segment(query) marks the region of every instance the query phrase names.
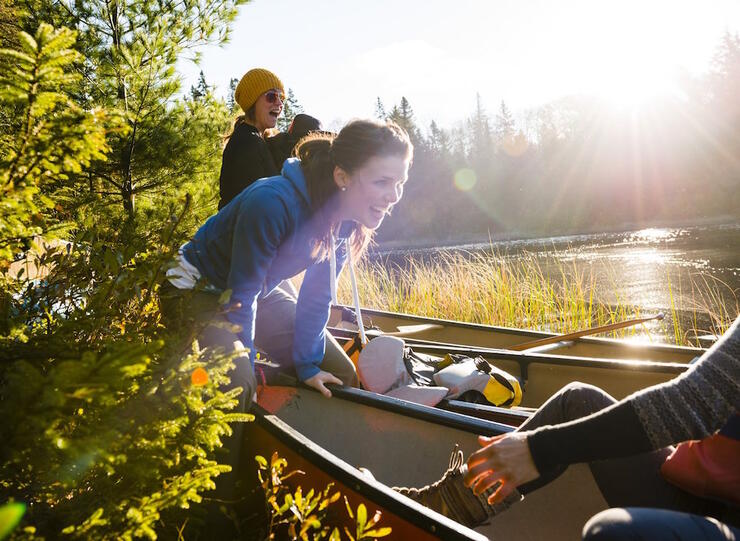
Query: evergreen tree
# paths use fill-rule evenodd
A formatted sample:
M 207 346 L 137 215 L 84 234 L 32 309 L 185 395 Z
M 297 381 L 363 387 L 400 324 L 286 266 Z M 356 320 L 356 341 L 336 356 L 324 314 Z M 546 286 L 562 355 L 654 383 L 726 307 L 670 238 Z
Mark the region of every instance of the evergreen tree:
M 76 97 L 87 108 L 102 106 L 116 109 L 125 121 L 126 129 L 108 134 L 108 143 L 112 149 L 109 160 L 88 172 L 93 178 L 92 182 L 101 186 L 99 194 L 119 200 L 129 217 L 135 216 L 135 198 L 151 190 L 165 189 L 166 179 L 176 179 L 172 172 L 174 154 L 166 150 L 176 145 L 186 151 L 189 147 L 177 132 L 160 129 L 171 113 L 168 107 L 180 87 L 174 66 L 181 51 L 209 43 L 222 43 L 227 37 L 238 6 L 247 0 L 197 0 L 193 2 L 162 3 L 158 0 L 132 0 L 124 3 L 105 0 L 63 0 L 52 4 L 42 0 L 19 0 L 28 16 L 23 22 L 26 27 L 35 28 L 39 22 L 47 21 L 58 26 L 77 28 L 79 32 L 78 48 L 86 60 L 78 66 L 86 75 Z
M 449 157 L 451 150 L 451 145 L 449 136 L 445 130 L 438 127 L 438 126 L 433 119 L 430 124 L 429 135 L 427 143 L 431 153 L 441 158 L 446 159 Z
M 239 105 L 235 103 L 235 93 L 239 80 L 240 79 L 235 78 L 231 78 L 229 84 L 229 91 L 227 97 L 227 104 L 230 111 L 233 112 L 240 109 Z
M 24 502 L 27 510 L 18 533 L 25 538 L 117 539 L 154 538 L 163 531 L 188 522 L 177 511 L 201 500 L 219 474 L 230 468 L 215 461 L 214 452 L 231 423 L 247 420 L 247 416 L 228 412 L 235 404 L 235 392 L 221 392 L 231 360 L 222 356 L 207 359 L 191 341 L 197 329 L 177 322 L 164 332 L 156 292 L 166 266 L 187 234 L 185 226 L 193 205 L 169 206 L 163 197 L 161 213 L 148 212 L 147 228 L 136 235 L 121 235 L 120 224 L 108 225 L 104 207 L 79 217 L 64 212 L 76 177 L 85 176 L 92 160 L 102 161 L 110 152 L 104 135 L 115 126 L 115 112 L 82 109 L 71 97 L 81 78 L 74 68 L 82 56 L 74 50 L 74 32 L 42 24 L 34 35 L 20 34 L 21 49 L 0 51 L 3 60 L 15 66 L 1 75 L 0 110 L 18 112 L 18 121 L 0 136 L 0 214 L 0 359 L 0 440 L 0 501 Z M 41 245 L 25 254 L 27 264 L 7 272 L 8 264 L 29 238 L 49 239 L 64 232 L 63 219 L 75 219 L 66 249 Z M 174 115 L 189 120 L 176 126 L 190 139 L 213 123 L 201 105 L 193 111 Z M 208 378 L 193 384 L 192 371 L 206 366 Z
M 482 104 L 480 94 L 476 92 L 476 106 L 474 114 L 469 122 L 471 142 L 471 160 L 478 161 L 490 157 L 492 149 L 491 140 L 491 131 L 487 114 Z
M 504 141 L 508 137 L 513 137 L 515 130 L 515 123 L 512 115 L 506 103 L 502 100 L 498 113 L 497 113 L 494 125 L 494 131 L 497 143 L 499 144 Z
M 375 116 L 378 120 L 385 121 L 388 117 L 383 103 L 382 102 L 380 97 L 377 97 L 375 105 L 375 113 L 374 111 Z
M 210 88 L 205 79 L 203 71 L 201 70 L 199 75 L 199 79 L 196 85 L 191 86 L 190 91 L 191 98 L 195 101 L 199 100 L 203 98 L 210 92 Z
M 299 103 L 292 89 L 288 88 L 284 104 L 283 105 L 283 111 L 278 120 L 277 126 L 280 131 L 287 131 L 294 118 L 298 114 L 303 113 L 303 108 Z
M 421 137 L 415 123 L 414 114 L 409 102 L 405 97 L 402 97 L 399 105 L 395 105 L 388 117 L 388 119 L 393 121 L 406 130 L 410 137 L 415 146 L 420 142 Z
M 106 115 L 101 110 L 85 111 L 69 98 L 68 91 L 81 77 L 71 71 L 72 64 L 81 60 L 81 55 L 72 49 L 75 34 L 68 30 L 55 30 L 47 25 L 41 25 L 35 35 L 21 34 L 21 50 L 2 50 L 0 63 L 13 67 L 0 76 L 3 117 L 15 119 L 6 125 L 0 137 L 0 212 L 0 271 L 5 270 L 18 252 L 22 251 L 34 237 L 47 232 L 62 233 L 65 228 L 52 196 L 71 186 L 70 177 L 78 173 L 93 160 L 103 158 L 108 150 L 105 143 Z

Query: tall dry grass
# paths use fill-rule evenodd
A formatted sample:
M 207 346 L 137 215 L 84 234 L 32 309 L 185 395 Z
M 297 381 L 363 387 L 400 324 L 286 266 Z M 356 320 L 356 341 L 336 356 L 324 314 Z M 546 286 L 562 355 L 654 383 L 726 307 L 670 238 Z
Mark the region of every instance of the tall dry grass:
M 358 287 L 363 306 L 424 316 L 451 319 L 476 323 L 534 329 L 565 333 L 642 316 L 641 307 L 623 302 L 616 279 L 600 276 L 554 258 L 553 265 L 548 262 L 548 269 L 557 268 L 556 275 L 546 273 L 537 257 L 524 255 L 513 260 L 494 253 L 465 253 L 449 251 L 442 252 L 431 261 L 420 261 L 409 257 L 402 265 L 387 265 L 381 262 L 362 262 L 357 267 Z M 671 342 L 683 345 L 697 345 L 696 336 L 703 334 L 721 334 L 738 312 L 737 296 L 733 306 L 727 306 L 718 290 L 722 285 L 705 276 L 691 281 L 692 306 L 680 306 L 671 290 L 671 309 L 665 323 L 659 326 L 635 326 L 603 335 L 616 338 L 637 337 Z M 346 304 L 352 304 L 350 283 L 345 274 L 339 285 L 339 301 Z M 599 292 L 605 279 L 610 281 L 609 289 L 616 298 L 606 302 Z M 693 314 L 694 328 L 685 324 L 685 313 Z M 699 320 L 712 322 L 707 329 L 700 328 Z M 708 308 L 718 305 L 720 310 Z M 682 289 L 687 284 L 677 284 Z

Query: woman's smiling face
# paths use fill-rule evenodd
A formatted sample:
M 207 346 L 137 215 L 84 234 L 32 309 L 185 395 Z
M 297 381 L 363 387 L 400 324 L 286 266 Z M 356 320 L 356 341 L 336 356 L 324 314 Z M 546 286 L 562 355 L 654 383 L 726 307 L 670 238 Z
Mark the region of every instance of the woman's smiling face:
M 335 181 L 340 189 L 347 188 L 339 193 L 339 219 L 344 220 L 353 220 L 370 229 L 377 229 L 391 209 L 400 199 L 403 193 L 403 187 L 408 177 L 409 157 L 398 155 L 373 156 L 359 168 L 350 175 L 339 167 L 335 167 Z
M 273 89 L 266 92 L 259 97 L 255 103 L 255 108 L 254 113 L 255 119 L 255 126 L 260 133 L 269 128 L 274 128 L 278 118 L 283 109 L 284 99 L 285 97 L 279 89 Z

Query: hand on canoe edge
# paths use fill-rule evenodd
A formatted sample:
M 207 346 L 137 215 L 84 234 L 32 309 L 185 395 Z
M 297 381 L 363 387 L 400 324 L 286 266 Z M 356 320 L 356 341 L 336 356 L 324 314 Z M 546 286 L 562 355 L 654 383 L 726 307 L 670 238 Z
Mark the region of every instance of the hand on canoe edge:
M 533 480 L 540 476 L 535 465 L 528 445 L 526 432 L 514 432 L 492 437 L 479 436 L 479 443 L 483 448 L 471 454 L 467 461 L 468 470 L 464 478 L 464 482 L 477 496 L 501 482 L 501 486 L 487 499 L 490 505 L 501 501 L 520 485 Z
M 325 371 L 321 371 L 304 381 L 305 384 L 319 391 L 323 395 L 328 398 L 332 396 L 331 391 L 324 385 L 327 383 L 334 383 L 339 385 L 343 385 L 342 381 L 331 373 Z

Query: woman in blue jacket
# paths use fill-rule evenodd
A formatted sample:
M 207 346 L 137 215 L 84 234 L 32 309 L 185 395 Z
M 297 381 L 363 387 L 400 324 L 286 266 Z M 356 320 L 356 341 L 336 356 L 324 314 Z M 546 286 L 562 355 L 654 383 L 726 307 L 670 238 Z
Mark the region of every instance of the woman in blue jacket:
M 299 379 L 329 397 L 325 383 L 356 384 L 356 373 L 351 361 L 325 331 L 336 281 L 346 261 L 358 259 L 389 210 L 400 199 L 414 150 L 405 131 L 395 124 L 358 120 L 346 125 L 336 137 L 325 133 L 311 135 L 299 145 L 297 159 L 287 160 L 281 175 L 259 180 L 244 190 L 200 228 L 191 241 L 182 247 L 176 267 L 167 271 L 170 283 L 181 290 L 202 288 L 216 292 L 231 291 L 228 305 L 216 310 L 217 295 L 199 294 L 207 308 L 195 308 L 203 303 L 190 301 L 186 310 L 198 310 L 210 323 L 200 337 L 201 346 L 220 346 L 231 352 L 244 348 L 250 352 L 236 361 L 237 366 L 231 375 L 232 384 L 244 388 L 244 408 L 250 402 L 256 387 L 253 365 L 256 345 L 280 364 L 292 364 Z M 282 281 L 306 270 L 298 296 L 274 314 L 260 314 L 264 327 L 255 329 L 257 299 L 271 291 Z M 233 333 L 224 323 L 235 324 L 239 330 Z

